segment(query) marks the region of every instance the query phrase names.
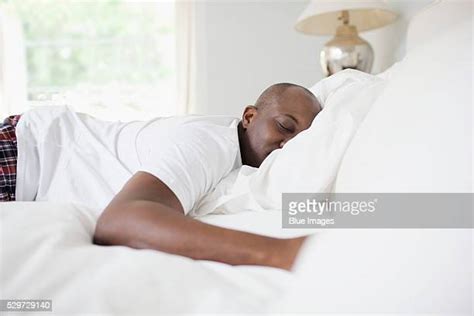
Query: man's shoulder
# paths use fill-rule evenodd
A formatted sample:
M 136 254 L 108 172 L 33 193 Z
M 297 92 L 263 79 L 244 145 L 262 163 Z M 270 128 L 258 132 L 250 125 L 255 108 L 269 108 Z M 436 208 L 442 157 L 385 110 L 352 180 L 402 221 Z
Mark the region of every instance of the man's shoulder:
M 238 124 L 239 120 L 238 118 L 232 116 L 214 115 L 185 115 L 187 116 L 176 117 L 178 123 L 179 123 L 193 127 L 205 126 L 210 127 L 217 126 L 230 127 L 234 127 Z
M 175 117 L 171 117 L 167 120 L 160 123 L 160 128 L 165 128 L 167 132 L 168 137 L 185 141 L 190 140 L 194 140 L 200 138 L 205 139 L 210 142 L 216 141 L 219 142 L 231 142 L 233 147 L 238 141 L 237 127 L 240 120 L 238 118 L 229 116 L 216 116 L 186 115 L 188 116 Z
M 154 134 L 162 130 L 166 130 L 168 132 L 184 131 L 199 130 L 206 132 L 212 133 L 216 130 L 220 130 L 224 131 L 226 129 L 235 130 L 240 120 L 238 118 L 230 116 L 224 116 L 186 115 L 181 116 L 173 116 L 156 118 L 145 123 L 146 128 L 154 130 Z
M 141 147 L 154 148 L 161 151 L 165 147 L 175 148 L 180 147 L 184 150 L 190 151 L 194 149 L 207 148 L 206 152 L 212 152 L 216 150 L 222 150 L 227 153 L 232 153 L 239 150 L 238 133 L 237 127 L 240 119 L 229 116 L 208 116 L 189 115 L 185 116 L 175 116 L 157 119 L 146 126 L 140 131 L 137 144 Z

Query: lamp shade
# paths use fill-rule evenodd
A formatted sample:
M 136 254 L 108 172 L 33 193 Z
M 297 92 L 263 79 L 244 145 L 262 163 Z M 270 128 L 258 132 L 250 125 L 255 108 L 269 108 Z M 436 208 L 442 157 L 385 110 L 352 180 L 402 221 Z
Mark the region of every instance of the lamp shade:
M 342 11 L 348 11 L 350 18 L 350 24 L 356 26 L 358 31 L 361 32 L 382 27 L 395 21 L 397 17 L 397 13 L 393 12 L 384 1 L 376 0 L 362 1 L 344 0 L 312 0 L 300 16 L 295 26 L 296 30 L 306 34 L 317 35 L 328 35 L 335 34 L 337 28 L 343 23 L 338 19 Z

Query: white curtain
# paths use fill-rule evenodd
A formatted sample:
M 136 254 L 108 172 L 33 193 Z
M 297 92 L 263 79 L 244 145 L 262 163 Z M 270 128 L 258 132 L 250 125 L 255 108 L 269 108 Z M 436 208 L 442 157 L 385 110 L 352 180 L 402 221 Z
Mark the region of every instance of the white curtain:
M 27 108 L 27 83 L 26 60 L 25 48 L 22 27 L 20 20 L 15 16 L 14 11 L 9 8 L 6 4 L 0 4 L 0 120 L 9 115 L 23 113 Z
M 176 20 L 176 52 L 177 56 L 176 60 L 177 64 L 177 90 L 178 114 L 185 114 L 192 113 L 194 109 L 196 95 L 195 91 L 196 83 L 196 35 L 196 21 L 195 19 L 196 5 L 195 1 L 177 0 L 175 4 Z

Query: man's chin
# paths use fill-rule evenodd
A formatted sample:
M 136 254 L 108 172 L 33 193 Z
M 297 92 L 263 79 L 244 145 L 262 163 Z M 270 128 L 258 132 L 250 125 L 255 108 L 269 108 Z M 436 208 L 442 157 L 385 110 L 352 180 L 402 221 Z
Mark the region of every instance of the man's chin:
M 271 149 L 273 150 L 268 150 L 260 154 L 256 152 L 254 152 L 255 154 L 254 164 L 253 167 L 257 167 L 257 168 L 261 166 L 261 165 L 274 150 L 275 152 L 275 149 Z
M 271 151 L 267 153 L 258 158 L 259 166 L 268 158 L 273 151 Z
M 259 164 L 261 164 L 266 160 L 268 160 L 269 156 L 271 156 L 272 153 L 276 152 L 281 148 L 277 148 L 277 149 L 271 151 L 267 153 L 264 157 L 264 158 L 261 159 L 261 163 Z

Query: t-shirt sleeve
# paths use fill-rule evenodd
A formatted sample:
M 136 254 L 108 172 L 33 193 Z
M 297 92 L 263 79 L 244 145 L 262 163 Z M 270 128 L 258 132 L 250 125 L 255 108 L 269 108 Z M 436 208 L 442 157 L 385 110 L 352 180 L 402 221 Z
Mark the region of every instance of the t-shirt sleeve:
M 232 170 L 238 150 L 238 145 L 230 136 L 228 127 L 199 124 L 182 124 L 168 130 L 166 135 L 149 135 L 141 142 L 145 144 L 138 152 L 140 163 L 139 171 L 144 171 L 157 177 L 171 189 L 180 202 L 186 215 L 190 212 L 198 201 L 215 187 L 220 180 Z

